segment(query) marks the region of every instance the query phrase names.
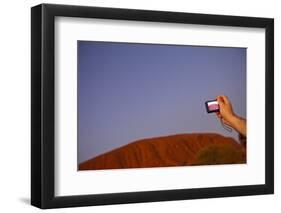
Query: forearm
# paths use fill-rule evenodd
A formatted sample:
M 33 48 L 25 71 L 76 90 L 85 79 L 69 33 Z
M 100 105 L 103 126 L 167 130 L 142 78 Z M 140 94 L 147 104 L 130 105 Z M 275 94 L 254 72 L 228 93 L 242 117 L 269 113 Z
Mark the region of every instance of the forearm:
M 247 134 L 246 121 L 245 119 L 235 115 L 230 119 L 231 126 L 238 132 L 246 137 Z

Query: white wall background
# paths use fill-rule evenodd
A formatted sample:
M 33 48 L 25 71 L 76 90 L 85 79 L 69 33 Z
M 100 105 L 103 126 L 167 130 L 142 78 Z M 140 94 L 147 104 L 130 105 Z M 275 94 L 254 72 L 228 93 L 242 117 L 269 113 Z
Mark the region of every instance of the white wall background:
M 39 212 L 40 210 L 29 205 L 30 198 L 30 7 L 43 2 L 35 0 L 23 1 L 10 0 L 1 2 L 0 21 L 1 25 L 0 42 L 0 95 L 1 99 L 0 110 L 0 167 L 1 171 L 0 180 L 0 212 Z M 230 1 L 220 0 L 205 1 L 201 0 L 192 1 L 182 0 L 148 0 L 121 0 L 117 1 L 111 0 L 104 1 L 100 0 L 61 0 L 53 1 L 45 0 L 44 3 L 75 4 L 94 6 L 117 7 L 140 9 L 162 10 L 186 12 L 267 17 L 275 17 L 275 134 L 275 195 L 255 196 L 229 198 L 207 199 L 163 202 L 136 204 L 128 204 L 93 207 L 74 208 L 50 210 L 52 212 L 93 212 L 146 212 L 152 210 L 156 212 L 225 212 L 229 213 L 236 212 L 277 212 L 281 207 L 281 170 L 280 166 L 281 158 L 281 130 L 281 109 L 281 79 L 279 58 L 281 54 L 280 38 L 281 34 L 281 24 L 280 1 L 269 0 L 265 1 L 235 0 Z

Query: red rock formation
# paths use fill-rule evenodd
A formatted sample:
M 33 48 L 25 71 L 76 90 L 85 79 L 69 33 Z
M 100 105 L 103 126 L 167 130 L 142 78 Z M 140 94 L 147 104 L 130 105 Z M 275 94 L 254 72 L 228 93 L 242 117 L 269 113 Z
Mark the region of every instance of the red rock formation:
M 164 167 L 175 166 L 200 165 L 215 164 L 246 163 L 246 152 L 244 147 L 238 143 L 232 138 L 219 135 L 219 134 L 206 133 L 204 134 L 181 134 L 161 137 L 139 140 L 93 158 L 84 162 L 79 165 L 79 170 L 117 169 L 128 168 Z

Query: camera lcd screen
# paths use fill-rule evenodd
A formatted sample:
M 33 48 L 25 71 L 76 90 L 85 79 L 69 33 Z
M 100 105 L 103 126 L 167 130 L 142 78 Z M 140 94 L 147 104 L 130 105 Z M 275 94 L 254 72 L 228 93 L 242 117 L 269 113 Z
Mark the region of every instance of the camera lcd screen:
M 208 113 L 217 112 L 219 111 L 219 105 L 217 101 L 218 100 L 211 100 L 213 101 L 208 101 L 205 103 L 206 107 Z

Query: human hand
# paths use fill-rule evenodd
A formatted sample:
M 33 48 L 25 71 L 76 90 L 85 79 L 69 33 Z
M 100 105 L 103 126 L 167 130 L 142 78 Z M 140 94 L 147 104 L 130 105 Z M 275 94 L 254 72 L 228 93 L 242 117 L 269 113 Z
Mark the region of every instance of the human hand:
M 247 135 L 246 124 L 246 119 L 243 118 L 236 115 L 233 110 L 232 105 L 230 101 L 227 96 L 221 95 L 216 97 L 217 100 L 220 108 L 219 112 L 216 113 L 217 117 L 222 120 L 223 123 L 233 128 L 238 132 L 245 136 Z
M 216 97 L 217 100 L 220 108 L 219 112 L 216 113 L 217 117 L 220 119 L 222 119 L 223 123 L 228 124 L 226 125 L 232 126 L 233 118 L 235 117 L 235 113 L 233 111 L 232 105 L 230 101 L 227 96 L 221 95 Z

